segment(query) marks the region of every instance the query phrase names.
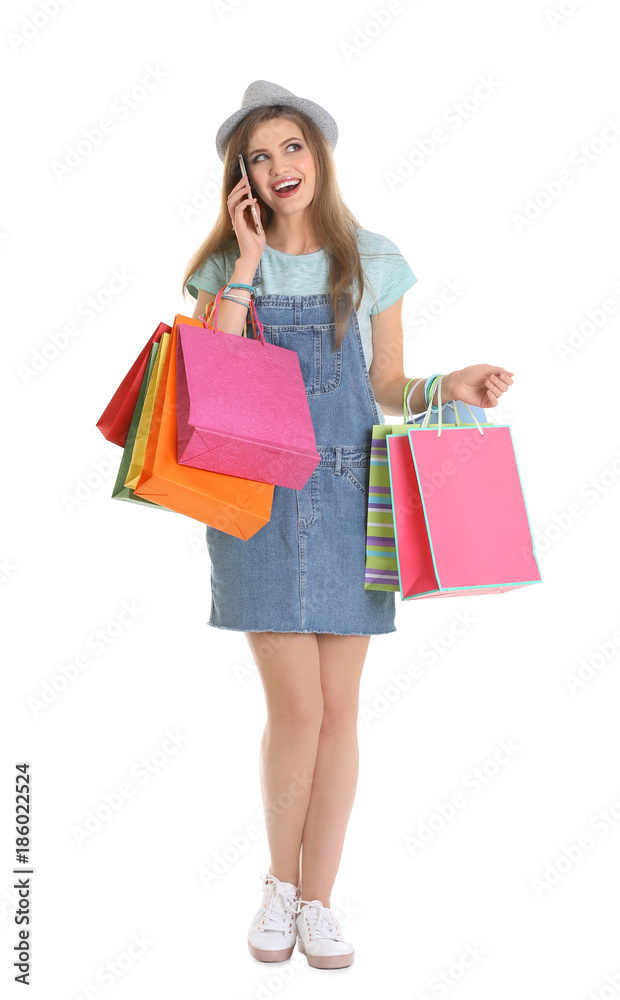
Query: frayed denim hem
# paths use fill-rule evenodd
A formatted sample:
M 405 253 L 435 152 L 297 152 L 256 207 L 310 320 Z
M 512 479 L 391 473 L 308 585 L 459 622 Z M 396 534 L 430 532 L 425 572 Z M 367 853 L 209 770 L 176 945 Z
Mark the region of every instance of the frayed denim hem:
M 228 626 L 218 625 L 208 620 L 205 624 L 216 628 L 241 632 L 270 632 L 286 634 L 321 634 L 344 635 L 355 635 L 366 636 L 388 634 L 397 631 L 396 627 L 378 632 L 335 632 L 328 630 L 318 630 L 314 629 L 298 630 L 272 629 L 235 628 Z

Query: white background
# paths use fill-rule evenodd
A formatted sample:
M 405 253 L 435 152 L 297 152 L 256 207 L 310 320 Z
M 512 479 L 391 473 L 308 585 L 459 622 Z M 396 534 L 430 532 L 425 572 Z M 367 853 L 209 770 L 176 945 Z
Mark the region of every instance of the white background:
M 229 4 L 103 0 L 37 3 L 12 1 L 3 5 L 1 266 L 4 286 L 2 565 L 0 599 L 4 622 L 0 978 L 9 995 L 23 995 L 13 981 L 13 768 L 21 759 L 31 762 L 33 795 L 32 996 L 44 998 L 213 996 L 245 998 L 388 995 L 395 998 L 612 998 L 620 994 L 618 903 L 620 799 L 617 572 L 619 457 L 617 377 L 620 102 L 617 45 L 620 17 L 614 0 L 500 2 L 496 0 L 294 4 L 244 0 Z M 258 746 L 266 715 L 261 684 L 243 634 L 209 627 L 209 564 L 202 525 L 188 518 L 110 499 L 121 450 L 107 443 L 94 425 L 112 393 L 157 324 L 194 308 L 180 293 L 184 265 L 215 221 L 222 167 L 213 143 L 217 129 L 257 78 L 266 78 L 326 106 L 340 127 L 335 154 L 342 194 L 362 225 L 395 241 L 419 279 L 404 298 L 405 370 L 410 377 L 486 361 L 515 371 L 514 385 L 490 417 L 511 427 L 543 582 L 505 595 L 397 603 L 397 632 L 372 638 L 360 687 L 360 783 L 331 904 L 357 951 L 354 966 L 332 974 L 312 969 L 296 950 L 290 963 L 264 967 L 247 953 L 246 935 L 270 861 L 260 808 Z M 113 131 L 60 178 L 55 168 L 102 117 L 113 118 Z M 132 623 L 97 656 L 88 645 L 89 636 L 114 624 L 124 601 L 140 609 Z M 124 782 L 133 794 L 82 840 L 76 833 Z M 124 117 L 112 109 L 154 68 L 162 78 Z M 90 295 L 102 303 L 115 269 L 129 278 L 89 322 L 81 314 Z M 41 701 L 81 652 L 91 661 L 47 703 Z M 437 814 L 459 790 L 466 800 L 451 819 Z M 401 692 L 393 679 L 418 664 L 421 675 Z M 568 679 L 589 663 L 590 678 L 571 691 Z M 493 763 L 502 740 L 516 748 L 508 762 Z M 463 288 L 450 304 L 440 298 L 448 280 Z M 425 822 L 434 830 L 425 846 L 411 846 Z M 477 793 L 467 777 L 480 766 L 486 781 Z M 147 781 L 135 767 L 150 757 L 155 763 Z M 180 745 L 166 754 L 168 731 L 180 734 Z M 149 942 L 128 959 L 133 935 Z M 470 623 L 459 637 L 451 630 L 463 614 Z M 432 150 L 427 141 L 439 128 L 445 139 Z M 408 160 L 409 175 L 389 183 Z M 468 945 L 479 957 L 463 964 Z M 60 336 L 72 321 L 80 333 Z

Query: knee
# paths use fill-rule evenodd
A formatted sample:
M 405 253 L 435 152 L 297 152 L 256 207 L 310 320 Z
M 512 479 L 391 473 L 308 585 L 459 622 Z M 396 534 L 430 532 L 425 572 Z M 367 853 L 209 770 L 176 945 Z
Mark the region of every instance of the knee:
M 305 736 L 316 737 L 321 727 L 323 715 L 323 701 L 318 699 L 312 701 L 304 699 L 279 706 L 277 710 L 272 710 L 269 714 L 268 723 L 271 729 L 276 729 L 280 733 L 290 734 L 291 738 L 299 739 Z
M 357 733 L 357 712 L 352 711 L 350 706 L 346 707 L 337 704 L 333 705 L 325 703 L 323 709 L 321 724 L 321 736 L 335 737 L 339 736 L 348 737 Z

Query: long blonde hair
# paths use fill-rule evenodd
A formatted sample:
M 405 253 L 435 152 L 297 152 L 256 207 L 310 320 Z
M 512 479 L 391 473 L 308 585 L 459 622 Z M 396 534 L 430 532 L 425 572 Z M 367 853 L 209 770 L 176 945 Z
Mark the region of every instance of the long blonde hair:
M 274 118 L 284 117 L 295 122 L 301 131 L 314 158 L 316 170 L 316 184 L 315 195 L 310 206 L 310 224 L 312 236 L 330 255 L 329 285 L 334 311 L 335 333 L 334 350 L 339 348 L 346 331 L 353 301 L 353 290 L 357 288 L 356 310 L 360 308 L 364 287 L 364 276 L 358 248 L 356 232 L 361 226 L 345 203 L 339 189 L 332 149 L 321 131 L 308 116 L 292 107 L 285 105 L 272 105 L 252 110 L 232 131 L 226 149 L 220 208 L 216 223 L 207 237 L 189 260 L 183 279 L 182 294 L 186 295 L 188 279 L 210 256 L 221 248 L 225 252 L 238 252 L 239 248 L 227 205 L 227 197 L 241 176 L 237 155 L 239 151 L 246 157 L 251 134 L 257 125 Z M 267 229 L 274 212 L 255 191 L 260 206 L 263 228 Z

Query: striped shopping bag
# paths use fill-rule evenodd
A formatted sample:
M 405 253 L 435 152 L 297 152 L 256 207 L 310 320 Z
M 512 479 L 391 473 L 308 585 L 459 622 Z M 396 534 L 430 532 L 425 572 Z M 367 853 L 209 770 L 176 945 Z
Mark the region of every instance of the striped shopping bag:
M 425 414 L 420 414 L 415 419 L 396 425 L 380 424 L 373 426 L 370 461 L 369 490 L 367 522 L 366 556 L 364 590 L 400 591 L 398 567 L 395 544 L 393 505 L 387 450 L 386 434 L 406 435 L 412 426 L 421 424 Z M 459 400 L 446 402 L 442 408 L 442 424 L 473 424 L 468 417 L 469 410 L 483 426 L 488 423 L 484 409 L 476 406 L 471 407 Z M 437 424 L 438 412 L 431 412 L 430 423 Z M 406 402 L 403 403 L 403 416 L 406 421 Z

